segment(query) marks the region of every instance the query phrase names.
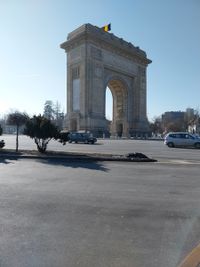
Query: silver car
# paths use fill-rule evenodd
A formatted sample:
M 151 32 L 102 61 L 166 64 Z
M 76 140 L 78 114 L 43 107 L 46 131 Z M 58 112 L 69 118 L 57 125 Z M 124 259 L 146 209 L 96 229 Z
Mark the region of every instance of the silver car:
M 194 147 L 199 149 L 200 147 L 200 138 L 191 134 L 187 132 L 171 132 L 167 134 L 164 139 L 164 144 L 168 146 L 169 147 Z

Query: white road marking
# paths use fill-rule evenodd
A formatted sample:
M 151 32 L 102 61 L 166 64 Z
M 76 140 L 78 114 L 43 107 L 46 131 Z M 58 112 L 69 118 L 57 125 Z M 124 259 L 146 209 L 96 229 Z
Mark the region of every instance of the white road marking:
M 164 160 L 159 160 L 155 163 L 170 164 L 174 164 L 187 165 L 200 165 L 200 161 L 185 160 L 173 159 L 168 159 Z

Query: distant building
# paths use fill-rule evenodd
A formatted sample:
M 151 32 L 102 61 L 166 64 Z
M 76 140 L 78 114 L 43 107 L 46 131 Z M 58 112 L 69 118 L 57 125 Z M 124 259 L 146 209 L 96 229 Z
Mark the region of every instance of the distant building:
M 162 121 L 165 122 L 169 122 L 179 120 L 183 120 L 185 115 L 185 112 L 179 111 L 171 111 L 169 112 L 165 112 L 162 116 Z
M 168 111 L 170 112 L 165 112 L 162 116 L 162 121 L 163 129 L 165 129 L 165 132 L 172 130 L 176 131 L 176 129 L 179 130 L 185 130 L 185 112 L 181 111 Z
M 164 130 L 164 132 L 175 131 L 188 131 L 192 133 L 200 133 L 200 120 L 198 115 L 196 113 L 195 115 L 195 110 L 192 108 L 187 108 L 185 112 L 183 111 L 171 111 L 165 112 L 162 116 L 162 127 Z

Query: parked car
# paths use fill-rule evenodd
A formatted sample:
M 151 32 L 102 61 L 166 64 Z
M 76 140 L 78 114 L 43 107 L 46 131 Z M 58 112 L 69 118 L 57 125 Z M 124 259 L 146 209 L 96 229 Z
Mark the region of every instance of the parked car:
M 200 147 L 200 138 L 191 134 L 187 132 L 171 132 L 167 134 L 164 139 L 164 144 L 168 146 L 169 147 L 194 147 L 199 149 Z
M 71 134 L 70 132 L 68 136 L 69 140 L 68 142 L 71 143 L 73 142 L 78 143 L 88 143 L 93 144 L 98 141 L 97 140 L 97 139 L 90 134 L 91 133 L 86 133 L 72 132 Z

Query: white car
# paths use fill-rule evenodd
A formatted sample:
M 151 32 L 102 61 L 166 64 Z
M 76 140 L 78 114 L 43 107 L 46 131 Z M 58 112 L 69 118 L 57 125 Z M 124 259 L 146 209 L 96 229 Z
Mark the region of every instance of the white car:
M 168 146 L 169 147 L 194 147 L 199 149 L 200 147 L 200 138 L 191 134 L 187 132 L 171 132 L 167 134 L 164 139 L 164 144 Z

